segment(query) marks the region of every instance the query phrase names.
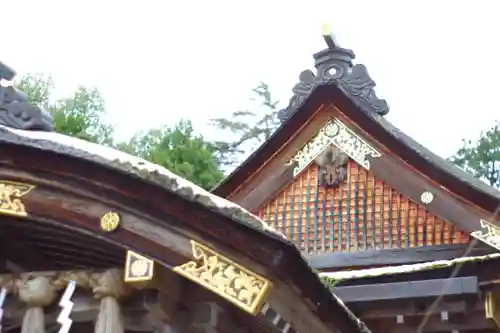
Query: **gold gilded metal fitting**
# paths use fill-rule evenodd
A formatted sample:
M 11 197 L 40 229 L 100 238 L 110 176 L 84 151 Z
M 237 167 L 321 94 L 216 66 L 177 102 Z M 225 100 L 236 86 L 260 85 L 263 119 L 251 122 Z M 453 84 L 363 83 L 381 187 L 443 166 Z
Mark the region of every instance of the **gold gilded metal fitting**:
M 111 232 L 115 230 L 119 227 L 121 220 L 119 214 L 115 212 L 107 212 L 101 217 L 100 222 L 100 226 L 103 231 L 107 232 Z
M 127 251 L 125 267 L 124 274 L 124 281 L 128 283 L 136 282 L 149 281 L 153 279 L 154 275 L 154 261 L 139 254 L 135 252 L 129 250 Z

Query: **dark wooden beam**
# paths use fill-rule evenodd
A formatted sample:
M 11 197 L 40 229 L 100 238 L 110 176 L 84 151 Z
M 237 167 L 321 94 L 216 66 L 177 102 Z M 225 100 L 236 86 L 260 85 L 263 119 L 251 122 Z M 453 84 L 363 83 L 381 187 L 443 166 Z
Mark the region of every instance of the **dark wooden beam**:
M 468 245 L 462 244 L 457 245 L 438 245 L 425 247 L 409 248 L 386 249 L 351 252 L 332 252 L 308 255 L 309 262 L 313 268 L 323 270 L 332 270 L 351 267 L 378 266 L 404 264 L 442 260 L 448 260 L 460 257 L 464 254 Z M 481 246 L 473 249 L 469 256 L 477 256 L 489 254 L 495 252 L 491 247 Z
M 355 314 L 364 321 L 366 320 L 396 318 L 399 314 L 405 317 L 422 317 L 428 315 L 435 315 L 437 316 L 444 312 L 448 313 L 449 315 L 464 314 L 475 312 L 484 312 L 484 301 L 475 299 L 473 300 L 464 300 L 461 298 L 458 300 L 442 300 L 437 306 L 433 306 L 433 301 L 436 299 L 430 299 L 425 302 L 418 302 L 412 301 L 408 302 L 394 301 L 383 301 L 375 304 L 371 303 L 365 306 L 359 307 L 353 304 L 350 307 Z
M 494 322 L 488 320 L 484 317 L 484 313 L 476 312 L 455 318 L 450 318 L 451 320 L 445 321 L 440 318 L 440 316 L 430 316 L 422 327 L 418 327 L 422 322 L 422 318 L 404 318 L 404 323 L 399 323 L 395 320 L 389 319 L 384 320 L 374 319 L 365 320 L 366 325 L 371 328 L 373 333 L 388 333 L 406 333 L 417 332 L 417 328 L 420 328 L 419 332 L 424 333 L 451 332 L 456 331 L 461 332 L 479 332 L 482 330 L 493 330 L 490 332 L 495 332 L 495 326 Z
M 434 297 L 442 295 L 447 296 L 456 295 L 475 294 L 479 291 L 477 277 L 460 277 L 458 278 L 438 279 L 419 281 L 415 281 L 391 283 L 341 287 L 334 288 L 332 291 L 346 303 L 355 302 L 362 302 L 397 299 Z

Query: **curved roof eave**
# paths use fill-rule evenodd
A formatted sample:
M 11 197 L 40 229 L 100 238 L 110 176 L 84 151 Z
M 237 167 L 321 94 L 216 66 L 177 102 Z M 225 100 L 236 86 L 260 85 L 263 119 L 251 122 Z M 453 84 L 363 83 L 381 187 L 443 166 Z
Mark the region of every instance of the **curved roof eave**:
M 311 275 L 309 281 L 316 280 L 312 289 L 321 289 L 320 295 L 323 299 L 327 297 L 327 302 L 336 309 L 341 309 L 348 322 L 349 332 L 369 333 L 370 331 L 359 318 L 354 315 L 344 304 L 341 300 L 329 291 L 326 286 L 322 286 L 322 282 L 317 274 L 309 265 L 307 261 L 294 246 L 283 234 L 275 230 L 256 216 L 245 209 L 234 203 L 210 193 L 196 185 L 174 174 L 165 168 L 142 159 L 111 148 L 53 132 L 13 129 L 0 124 L 0 142 L 43 150 L 95 163 L 141 179 L 159 186 L 172 193 L 190 201 L 198 203 L 210 210 L 241 224 L 261 232 L 270 237 L 294 249 L 296 257 L 294 266 L 307 270 L 302 272 Z M 318 306 L 329 306 L 326 304 L 318 304 Z

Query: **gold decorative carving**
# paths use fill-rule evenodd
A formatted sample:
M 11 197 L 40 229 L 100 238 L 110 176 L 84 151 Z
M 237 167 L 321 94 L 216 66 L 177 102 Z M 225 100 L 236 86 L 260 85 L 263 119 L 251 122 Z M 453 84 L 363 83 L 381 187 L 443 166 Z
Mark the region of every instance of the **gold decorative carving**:
M 308 166 L 319 155 L 332 144 L 339 148 L 344 153 L 363 167 L 368 170 L 370 169 L 370 162 L 367 157 L 377 158 L 382 155 L 372 147 L 363 139 L 357 135 L 349 128 L 337 119 L 330 119 L 323 128 L 321 128 L 317 135 L 295 154 L 294 156 L 286 165 L 296 164 L 294 171 L 294 177 Z
M 17 216 L 27 216 L 28 214 L 22 201 L 21 202 L 21 198 L 30 192 L 36 186 L 28 184 L 4 180 L 0 180 L 0 214 L 12 215 Z
M 492 291 L 487 291 L 485 297 L 484 301 L 485 307 L 485 316 L 487 319 L 491 319 L 495 322 L 496 326 L 500 328 L 500 302 L 499 293 L 496 289 Z
M 115 230 L 119 227 L 120 223 L 120 217 L 118 213 L 114 212 L 108 212 L 102 216 L 100 220 L 100 225 L 102 230 L 108 232 L 114 231 Z
M 266 298 L 271 286 L 270 282 L 261 276 L 235 263 L 205 246 L 194 241 L 191 241 L 194 260 L 173 268 L 173 270 L 183 276 L 199 284 L 224 298 L 245 311 L 253 315 L 257 315 Z
M 124 281 L 129 283 L 132 282 L 149 281 L 153 279 L 154 275 L 154 261 L 139 254 L 129 250 L 127 251 L 125 268 L 124 273 Z
M 497 226 L 489 222 L 484 220 L 480 220 L 481 229 L 473 232 L 471 232 L 471 236 L 499 250 L 500 250 L 500 228 Z

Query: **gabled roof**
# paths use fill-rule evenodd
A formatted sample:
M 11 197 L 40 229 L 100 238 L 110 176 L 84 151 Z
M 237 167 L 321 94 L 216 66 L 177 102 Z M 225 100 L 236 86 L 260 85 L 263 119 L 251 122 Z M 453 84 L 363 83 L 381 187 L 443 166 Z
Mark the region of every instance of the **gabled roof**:
M 312 116 L 321 105 L 330 103 L 336 106 L 355 123 L 379 142 L 383 142 L 386 147 L 397 153 L 399 157 L 426 176 L 457 195 L 490 213 L 494 213 L 500 203 L 500 192 L 448 161 L 433 153 L 402 132 L 383 117 L 390 111 L 386 101 L 377 97 L 374 90 L 375 82 L 369 75 L 365 66 L 360 64 L 352 65 L 354 54 L 351 50 L 344 49 L 335 45 L 314 55 L 316 74 L 309 70 L 302 72 L 299 77 L 299 82 L 293 89 L 294 94 L 287 107 L 278 113 L 282 124 L 270 139 L 264 143 L 249 157 L 217 186 L 212 192 L 223 197 L 227 197 L 241 186 L 249 177 L 260 169 Z

